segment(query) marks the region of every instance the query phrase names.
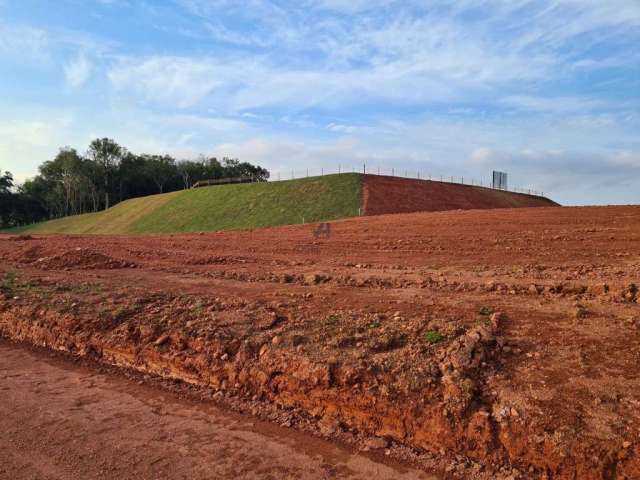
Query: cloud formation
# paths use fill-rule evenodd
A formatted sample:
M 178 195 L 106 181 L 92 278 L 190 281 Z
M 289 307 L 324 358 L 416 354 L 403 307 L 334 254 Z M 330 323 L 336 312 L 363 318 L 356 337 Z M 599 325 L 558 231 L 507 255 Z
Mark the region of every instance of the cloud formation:
M 640 4 L 635 0 L 438 0 L 318 0 L 286 1 L 178 0 L 167 2 L 108 1 L 73 3 L 84 20 L 82 28 L 55 15 L 32 22 L 28 11 L 17 4 L 0 4 L 4 16 L 0 28 L 0 59 L 13 65 L 4 78 L 17 77 L 9 87 L 4 119 L 20 119 L 26 125 L 47 125 L 57 119 L 34 105 L 64 105 L 73 125 L 62 130 L 51 124 L 50 155 L 61 145 L 71 143 L 81 149 L 92 135 L 109 135 L 136 149 L 190 156 L 199 153 L 240 156 L 279 171 L 364 163 L 444 175 L 487 176 L 492 168 L 509 169 L 513 183 L 547 190 L 561 201 L 580 202 L 595 197 L 604 202 L 628 197 L 640 200 L 628 182 L 639 182 L 640 122 Z M 6 127 L 7 157 L 26 165 L 25 155 L 40 156 L 35 164 L 47 159 L 42 146 L 28 150 L 30 130 Z M 11 153 L 11 145 L 20 145 L 20 159 Z
M 80 87 L 86 83 L 89 78 L 91 71 L 91 64 L 85 55 L 80 55 L 65 65 L 64 72 L 67 84 L 71 87 L 76 88 Z

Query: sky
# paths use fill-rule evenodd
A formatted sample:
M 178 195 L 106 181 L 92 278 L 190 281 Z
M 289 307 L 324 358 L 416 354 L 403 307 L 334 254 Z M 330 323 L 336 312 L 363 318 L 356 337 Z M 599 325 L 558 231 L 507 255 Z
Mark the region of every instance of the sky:
M 509 172 L 509 185 L 536 189 L 564 204 L 640 204 L 640 0 L 244 0 L 0 0 L 0 169 L 11 171 L 19 182 L 36 174 L 38 165 L 54 157 L 60 147 L 71 146 L 83 153 L 93 138 L 109 136 L 135 153 L 168 153 L 181 160 L 199 156 L 235 157 L 267 167 L 273 176 L 334 171 L 356 168 L 376 171 L 465 178 L 488 181 L 493 169 Z

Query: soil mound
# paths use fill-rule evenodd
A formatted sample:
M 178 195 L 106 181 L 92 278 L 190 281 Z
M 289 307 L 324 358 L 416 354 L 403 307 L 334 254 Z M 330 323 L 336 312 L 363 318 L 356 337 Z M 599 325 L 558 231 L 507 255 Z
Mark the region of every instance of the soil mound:
M 55 270 L 76 268 L 77 269 L 110 269 L 133 268 L 136 266 L 134 263 L 121 260 L 109 256 L 86 248 L 75 248 L 75 249 L 51 256 L 39 258 L 31 263 L 38 268 L 45 270 Z
M 410 179 L 386 176 L 363 175 L 363 214 L 368 215 L 375 215 L 395 213 L 406 213 L 422 211 L 437 211 L 461 209 L 479 209 L 558 206 L 558 204 L 544 197 L 491 189 L 490 188 L 425 180 Z

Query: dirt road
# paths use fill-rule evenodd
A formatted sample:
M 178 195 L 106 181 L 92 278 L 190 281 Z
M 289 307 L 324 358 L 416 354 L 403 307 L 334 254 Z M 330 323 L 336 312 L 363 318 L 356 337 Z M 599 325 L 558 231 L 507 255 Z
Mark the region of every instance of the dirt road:
M 177 398 L 173 394 L 120 377 L 106 374 L 0 340 L 0 479 L 86 479 L 90 478 L 129 479 L 320 479 L 338 478 L 353 479 L 434 479 L 424 473 L 355 453 L 314 437 L 218 409 L 212 406 Z

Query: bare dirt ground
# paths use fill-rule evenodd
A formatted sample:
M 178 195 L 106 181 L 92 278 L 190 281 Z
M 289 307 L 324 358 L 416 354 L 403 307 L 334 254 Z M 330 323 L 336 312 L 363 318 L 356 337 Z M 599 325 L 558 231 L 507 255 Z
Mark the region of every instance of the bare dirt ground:
M 499 190 L 463 184 L 375 175 L 363 175 L 363 211 L 365 215 L 376 215 L 396 213 L 405 213 L 425 211 L 439 211 L 459 209 L 482 209 L 559 206 L 558 204 L 544 197 Z
M 640 320 L 638 286 L 640 279 L 640 207 L 596 207 L 459 211 L 369 217 L 333 222 L 330 238 L 315 238 L 315 224 L 252 231 L 148 237 L 0 237 L 0 273 L 5 273 L 0 304 L 0 335 L 211 389 L 212 400 L 290 428 L 313 431 L 363 449 L 378 450 L 454 478 L 640 479 Z
M 217 408 L 208 403 L 149 386 L 133 379 L 70 362 L 0 340 L 0 478 L 16 480 L 53 479 L 186 479 L 321 479 L 340 478 L 349 479 L 428 480 L 432 477 L 418 470 L 405 467 L 384 458 L 384 463 L 369 454 L 360 454 L 306 434 Z

